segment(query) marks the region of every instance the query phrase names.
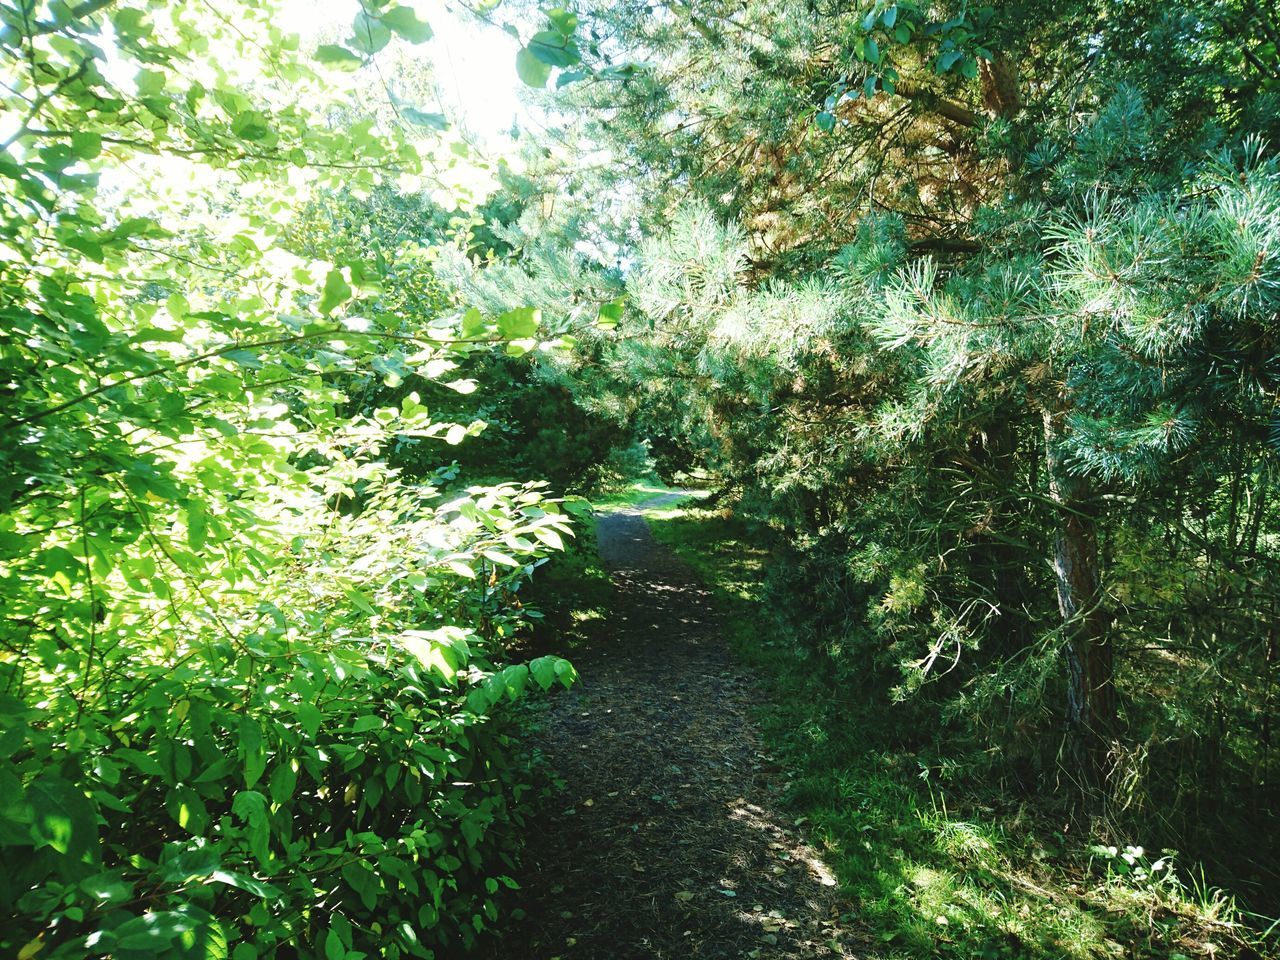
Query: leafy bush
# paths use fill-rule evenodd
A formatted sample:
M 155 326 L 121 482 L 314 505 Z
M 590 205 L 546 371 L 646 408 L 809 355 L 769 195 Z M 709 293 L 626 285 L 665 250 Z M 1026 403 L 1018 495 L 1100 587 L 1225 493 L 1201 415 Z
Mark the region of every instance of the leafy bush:
M 628 445 L 615 447 L 604 459 L 597 469 L 597 487 L 604 490 L 615 490 L 620 489 L 638 478 L 650 476 L 654 474 L 654 463 L 650 455 L 648 443 L 641 441 L 635 441 Z
M 553 656 L 498 668 L 494 662 L 517 614 L 504 601 L 569 530 L 566 515 L 535 488 L 477 488 L 455 499 L 366 470 L 376 487 L 353 517 L 303 509 L 288 528 L 292 551 L 257 588 L 225 591 L 206 615 L 235 631 L 207 630 L 158 646 L 135 633 L 77 663 L 48 637 L 8 676 L 10 696 L 1 703 L 0 901 L 4 910 L 0 948 L 23 956 L 202 957 L 267 957 L 289 943 L 298 957 L 429 956 L 430 945 L 468 943 L 495 922 L 520 821 L 514 806 L 527 786 L 524 766 L 508 757 L 509 705 L 530 691 L 573 682 L 572 666 Z M 455 623 L 486 623 L 487 633 Z M 448 596 L 457 613 L 441 613 Z
M 429 956 L 432 945 L 468 945 L 497 919 L 526 776 L 506 742 L 513 700 L 575 676 L 558 658 L 504 664 L 504 647 L 523 618 L 518 589 L 570 532 L 564 508 L 538 487 L 496 486 L 445 494 L 437 484 L 409 484 L 389 466 L 397 449 L 418 443 L 430 478 L 441 455 L 484 429 L 469 403 L 429 416 L 419 390 L 467 396 L 477 385 L 449 377 L 469 353 L 534 350 L 540 331 L 535 311 L 440 316 L 450 302 L 418 260 L 392 265 L 377 244 L 300 242 L 298 231 L 353 218 L 349 197 L 376 190 L 384 226 L 413 206 L 386 185 L 424 172 L 422 130 L 379 124 L 332 82 L 332 71 L 360 67 L 387 44 L 424 41 L 429 32 L 410 7 L 376 3 L 359 14 L 360 34 L 312 52 L 281 31 L 273 4 L 239 3 L 234 9 L 126 0 L 107 4 L 9 4 L 0 9 L 0 105 L 17 120 L 0 146 L 0 226 L 6 257 L 0 276 L 0 783 L 0 954 L 30 958 Z M 377 376 L 385 386 L 411 381 L 393 406 L 350 391 Z

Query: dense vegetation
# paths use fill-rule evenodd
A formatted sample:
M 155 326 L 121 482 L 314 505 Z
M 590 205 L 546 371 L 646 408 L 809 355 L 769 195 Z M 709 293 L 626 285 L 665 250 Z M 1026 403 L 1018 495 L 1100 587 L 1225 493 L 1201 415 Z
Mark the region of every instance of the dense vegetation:
M 623 81 L 598 76 L 563 87 L 554 103 L 571 118 L 561 137 L 580 149 L 606 142 L 614 162 L 603 167 L 564 160 L 551 182 L 578 199 L 576 216 L 626 250 L 628 310 L 615 341 L 587 353 L 575 371 L 583 403 L 602 408 L 621 394 L 661 469 L 716 476 L 724 500 L 771 549 L 769 606 L 832 685 L 896 707 L 903 748 L 936 742 L 946 775 L 1027 796 L 1084 822 L 1101 839 L 1175 849 L 1212 864 L 1257 909 L 1274 909 L 1273 856 L 1258 849 L 1274 818 L 1277 344 L 1280 209 L 1275 12 L 1255 3 L 871 4 L 845 9 L 785 0 L 744 4 L 601 4 L 577 9 L 588 64 L 628 57 L 644 68 Z M 555 261 L 531 251 L 521 261 L 533 276 L 555 276 Z M 603 279 L 612 258 L 595 256 Z
M 328 70 L 430 32 L 406 6 L 359 17 L 351 43 L 301 51 L 257 5 L 93 4 L 4 6 L 5 117 L 0 350 L 3 646 L 0 754 L 0 951 L 25 957 L 261 956 L 424 956 L 433 943 L 466 944 L 494 923 L 519 834 L 528 763 L 510 746 L 511 701 L 575 676 L 558 657 L 509 663 L 504 651 L 526 612 L 515 593 L 571 532 L 564 503 L 537 484 L 468 485 L 448 451 L 485 427 L 470 396 L 473 369 L 533 348 L 541 331 L 533 308 L 493 317 L 460 310 L 430 270 L 429 249 L 444 239 L 449 216 L 393 184 L 430 172 L 429 147 L 412 128 L 362 115 Z M 437 118 L 397 108 L 430 130 Z
M 631 309 L 608 356 L 608 374 L 633 395 L 634 416 L 666 469 L 708 468 L 722 479 L 741 513 L 759 519 L 778 551 L 770 570 L 778 609 L 799 593 L 818 606 L 806 622 L 812 650 L 835 675 L 861 676 L 875 663 L 881 696 L 913 701 L 911 725 L 954 739 L 956 764 L 970 769 L 1000 759 L 992 774 L 1027 789 L 1053 785 L 1089 815 L 1223 853 L 1236 835 L 1255 839 L 1274 815 L 1275 414 L 1280 170 L 1268 141 L 1277 134 L 1275 15 L 1251 4 L 1018 4 L 987 8 L 885 4 L 844 12 L 782 1 L 723 8 L 608 4 L 578 13 L 600 51 L 630 50 L 650 67 L 621 86 L 586 80 L 561 94 L 587 141 L 606 140 L 619 163 L 577 176 L 626 183 L 633 194 L 617 221 L 643 231 L 627 281 Z
M 768 693 L 757 715 L 767 746 L 785 765 L 789 811 L 818 845 L 851 905 L 849 913 L 885 958 L 1090 958 L 1121 954 L 1154 958 L 1220 955 L 1249 957 L 1274 951 L 1274 930 L 1208 873 L 1178 851 L 1145 845 L 1143 833 L 1064 820 L 1060 804 L 988 778 L 965 776 L 954 738 L 931 737 L 911 727 L 901 705 L 892 710 L 847 675 L 815 675 L 813 656 L 796 657 L 804 625 L 786 622 L 761 631 L 772 599 L 766 582 L 771 553 L 760 546 L 750 520 L 691 502 L 676 509 L 648 513 L 656 536 L 672 546 L 711 586 L 736 652 Z
M 576 677 L 558 656 L 522 661 L 516 644 L 591 562 L 579 553 L 538 587 L 573 532 L 574 495 L 649 469 L 714 485 L 719 507 L 766 556 L 758 601 L 821 696 L 889 712 L 895 727 L 877 747 L 926 756 L 925 771 L 979 794 L 1022 798 L 1074 828 L 1066 843 L 1177 849 L 1162 869 L 1205 868 L 1257 912 L 1277 909 L 1275 860 L 1280 438 L 1280 17 L 1252 0 L 821 4 L 807 0 L 608 2 L 473 10 L 524 38 L 512 73 L 539 89 L 549 129 L 528 137 L 518 165 L 480 160 L 430 105 L 431 73 L 412 52 L 432 36 L 424 15 L 393 0 L 353 3 L 350 27 L 316 46 L 280 30 L 271 4 L 16 0 L 0 5 L 0 609 L 0 950 L 22 957 L 399 957 L 463 948 L 500 923 L 531 780 L 513 701 Z M 493 187 L 475 196 L 449 178 L 460 157 Z

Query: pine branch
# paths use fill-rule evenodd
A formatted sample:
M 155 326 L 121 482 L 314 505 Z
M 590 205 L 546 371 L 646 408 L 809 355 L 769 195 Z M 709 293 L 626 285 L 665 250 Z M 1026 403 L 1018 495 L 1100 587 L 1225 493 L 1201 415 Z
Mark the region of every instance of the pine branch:
M 968 128 L 980 127 L 983 121 L 980 115 L 960 105 L 948 100 L 905 80 L 900 80 L 896 87 L 897 95 L 921 104 L 932 111 L 955 123 Z
M 922 238 L 908 242 L 909 249 L 913 252 L 973 253 L 983 251 L 983 245 L 977 241 L 963 238 L 934 236 Z

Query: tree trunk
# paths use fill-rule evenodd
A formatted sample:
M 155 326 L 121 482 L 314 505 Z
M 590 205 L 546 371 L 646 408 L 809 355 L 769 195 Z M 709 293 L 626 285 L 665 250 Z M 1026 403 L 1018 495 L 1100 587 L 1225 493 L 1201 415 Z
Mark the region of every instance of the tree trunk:
M 1026 615 L 1025 579 L 1022 571 L 1023 549 L 1011 541 L 1016 532 L 1016 503 L 1012 497 L 1004 498 L 994 492 L 987 495 L 991 497 L 991 513 L 982 528 L 975 532 L 973 552 L 975 568 L 986 573 L 991 597 L 1000 614 L 992 627 L 993 646 L 990 652 L 994 659 L 1003 660 L 1023 652 L 1032 639 L 1031 625 Z M 989 424 L 980 442 L 973 443 L 970 455 L 988 476 L 983 478 L 1003 493 L 1018 489 L 1017 431 L 1013 421 Z
M 1066 410 L 1044 412 L 1046 459 L 1050 496 L 1058 508 L 1053 554 L 1058 604 L 1068 638 L 1064 649 L 1068 684 L 1067 715 L 1071 740 L 1071 755 L 1082 785 L 1089 792 L 1103 788 L 1107 779 L 1107 747 L 1115 726 L 1117 710 L 1114 682 L 1114 653 L 1110 637 L 1110 617 L 1103 602 L 1097 532 L 1096 505 L 1089 480 L 1068 473 L 1060 445 L 1065 428 Z

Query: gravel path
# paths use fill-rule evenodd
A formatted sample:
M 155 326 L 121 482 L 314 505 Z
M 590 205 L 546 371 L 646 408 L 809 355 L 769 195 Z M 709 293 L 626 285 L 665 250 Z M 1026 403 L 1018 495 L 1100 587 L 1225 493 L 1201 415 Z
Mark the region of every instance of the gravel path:
M 840 900 L 830 873 L 779 808 L 775 768 L 764 754 L 749 713 L 759 695 L 730 654 L 711 609 L 710 597 L 691 571 L 652 538 L 640 511 L 669 502 L 675 495 L 663 495 L 637 507 L 603 515 L 598 525 L 600 551 L 617 586 L 613 615 L 597 627 L 584 650 L 573 655 L 582 680 L 555 701 L 538 744 L 565 786 L 528 824 L 529 845 L 522 877 L 524 918 L 514 922 L 492 956 L 515 960 L 630 960 L 634 958 L 758 958 L 864 957 L 863 944 L 839 920 L 850 904 Z

